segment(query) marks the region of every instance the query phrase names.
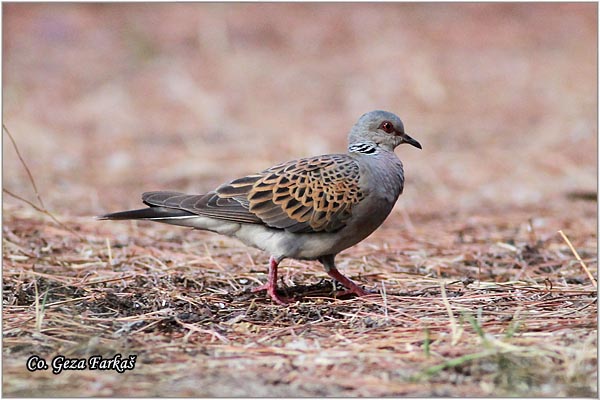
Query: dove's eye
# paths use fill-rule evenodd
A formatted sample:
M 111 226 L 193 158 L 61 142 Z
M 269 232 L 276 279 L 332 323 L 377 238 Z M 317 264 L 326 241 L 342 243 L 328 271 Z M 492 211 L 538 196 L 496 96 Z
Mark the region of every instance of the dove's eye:
M 389 121 L 385 121 L 380 124 L 379 128 L 383 130 L 387 133 L 392 133 L 394 132 L 394 128 L 393 124 Z

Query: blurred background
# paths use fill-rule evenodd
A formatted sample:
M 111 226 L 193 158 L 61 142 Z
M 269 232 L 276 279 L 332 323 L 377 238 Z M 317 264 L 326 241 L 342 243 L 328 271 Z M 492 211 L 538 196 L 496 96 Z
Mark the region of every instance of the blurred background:
M 203 193 L 223 182 L 285 160 L 324 153 L 346 151 L 346 133 L 362 113 L 375 109 L 390 110 L 403 117 L 407 132 L 422 143 L 423 151 L 404 145 L 395 151 L 406 164 L 406 190 L 397 207 L 425 212 L 484 212 L 491 209 L 559 202 L 572 192 L 597 193 L 597 3 L 409 4 L 127 4 L 3 4 L 3 122 L 15 138 L 49 210 L 68 215 L 93 215 L 140 205 L 140 192 L 161 189 Z M 8 190 L 34 201 L 35 195 L 9 141 L 3 136 L 3 185 Z M 5 194 L 4 211 L 23 205 Z

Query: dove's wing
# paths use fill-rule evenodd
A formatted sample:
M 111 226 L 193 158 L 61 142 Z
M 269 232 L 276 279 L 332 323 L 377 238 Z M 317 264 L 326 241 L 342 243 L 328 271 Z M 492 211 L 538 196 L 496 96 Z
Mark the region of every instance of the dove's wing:
M 144 202 L 149 205 L 175 208 L 214 218 L 244 223 L 259 223 L 293 232 L 334 232 L 344 227 L 355 205 L 361 201 L 364 196 L 359 187 L 360 170 L 355 160 L 347 155 L 336 154 L 301 159 L 280 164 L 258 173 L 234 180 L 205 195 L 186 195 L 174 192 L 150 192 L 143 195 Z

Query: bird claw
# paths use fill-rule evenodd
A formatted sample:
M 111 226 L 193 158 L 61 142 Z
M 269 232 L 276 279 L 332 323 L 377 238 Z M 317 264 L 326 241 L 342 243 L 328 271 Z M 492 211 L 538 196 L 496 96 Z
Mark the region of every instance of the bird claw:
M 269 294 L 271 298 L 274 302 L 278 304 L 283 305 L 289 304 L 294 302 L 294 300 L 290 298 L 280 296 L 274 291 L 268 291 Z
M 253 293 L 255 293 L 263 291 L 268 291 L 269 287 L 268 283 L 265 283 L 265 284 L 252 288 L 251 291 Z
M 260 291 L 266 291 L 274 302 L 281 305 L 289 304 L 294 302 L 294 299 L 278 295 L 275 288 L 267 283 L 251 289 L 252 293 L 262 292 Z
M 342 297 L 348 295 L 353 294 L 359 297 L 364 296 L 375 293 L 376 292 L 366 290 L 361 288 L 357 286 L 350 289 L 346 289 L 341 291 L 338 291 L 334 289 L 334 293 L 335 297 Z

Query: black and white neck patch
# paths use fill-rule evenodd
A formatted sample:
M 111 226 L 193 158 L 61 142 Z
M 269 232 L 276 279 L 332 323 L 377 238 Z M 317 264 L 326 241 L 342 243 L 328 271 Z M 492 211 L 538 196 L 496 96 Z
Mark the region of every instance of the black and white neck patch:
M 351 152 L 366 154 L 375 154 L 379 151 L 378 150 L 377 146 L 371 143 L 367 143 L 364 142 L 360 143 L 355 143 L 349 146 L 348 151 Z

